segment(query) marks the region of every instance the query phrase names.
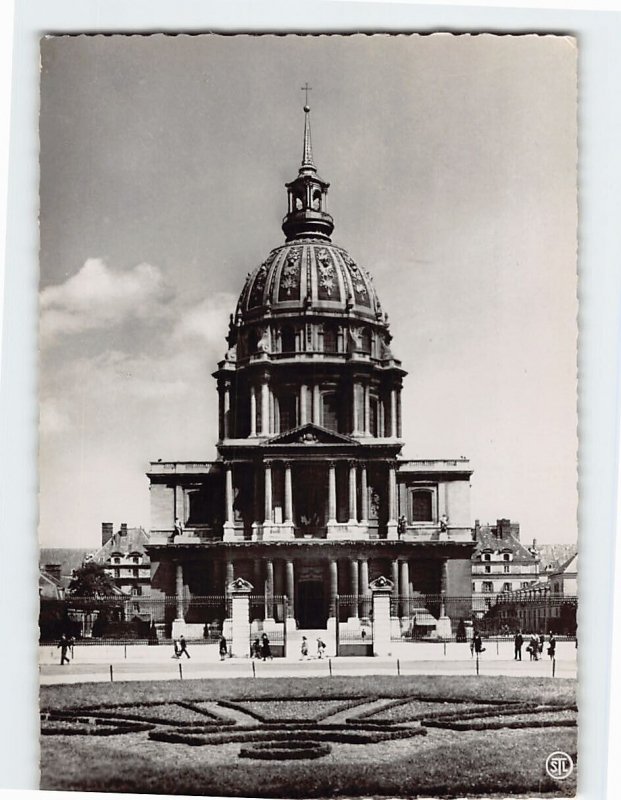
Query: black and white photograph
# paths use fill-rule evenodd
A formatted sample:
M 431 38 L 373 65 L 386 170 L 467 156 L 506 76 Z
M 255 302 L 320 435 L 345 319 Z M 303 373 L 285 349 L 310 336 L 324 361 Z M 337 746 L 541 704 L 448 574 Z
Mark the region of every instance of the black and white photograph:
M 39 573 L 40 786 L 47 790 L 270 798 L 389 797 L 574 797 L 578 773 L 578 40 L 570 35 L 437 33 L 422 35 L 47 35 L 40 42 L 39 367 L 38 513 Z

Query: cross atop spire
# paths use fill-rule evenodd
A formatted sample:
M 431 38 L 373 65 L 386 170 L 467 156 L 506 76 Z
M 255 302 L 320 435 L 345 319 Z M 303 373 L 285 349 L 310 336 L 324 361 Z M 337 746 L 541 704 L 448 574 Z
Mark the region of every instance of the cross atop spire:
M 307 169 L 314 171 L 316 170 L 313 159 L 310 123 L 310 108 L 308 104 L 308 91 L 312 90 L 307 81 L 304 87 L 301 87 L 301 91 L 305 91 L 305 103 L 304 108 L 305 116 L 304 137 L 303 154 L 301 168 L 302 170 Z

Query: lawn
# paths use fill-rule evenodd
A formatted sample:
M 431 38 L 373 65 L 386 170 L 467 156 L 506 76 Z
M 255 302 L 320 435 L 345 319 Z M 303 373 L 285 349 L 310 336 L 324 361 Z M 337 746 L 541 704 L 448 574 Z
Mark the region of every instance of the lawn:
M 332 742 L 330 753 L 314 760 L 264 761 L 239 758 L 241 743 L 219 736 L 224 743 L 194 746 L 151 739 L 148 732 L 129 732 L 114 736 L 47 735 L 41 740 L 41 785 L 42 789 L 229 796 L 280 797 L 387 796 L 410 797 L 435 795 L 439 797 L 534 794 L 569 796 L 575 793 L 575 774 L 559 785 L 546 775 L 544 765 L 547 755 L 556 749 L 566 751 L 576 759 L 576 727 L 542 727 L 570 713 L 546 711 L 523 715 L 532 727 L 461 731 L 429 727 L 426 734 L 363 744 Z M 235 715 L 236 701 L 265 719 L 298 717 L 308 725 L 320 715 L 347 728 L 346 717 L 357 726 L 373 719 L 373 710 L 383 706 L 395 710 L 375 715 L 394 718 L 394 724 L 420 725 L 416 720 L 402 722 L 393 701 L 407 697 L 412 713 L 417 699 L 423 711 L 469 713 L 481 703 L 488 706 L 487 718 L 497 723 L 499 718 L 489 714 L 491 704 L 519 703 L 565 706 L 575 703 L 575 680 L 440 676 L 408 677 L 366 677 L 247 679 L 164 682 L 135 682 L 47 687 L 41 689 L 41 709 L 50 712 L 72 709 L 110 709 L 119 715 L 151 716 L 145 707 L 127 705 L 147 702 L 171 730 L 193 717 L 177 705 L 166 711 L 165 703 L 205 704 L 210 710 L 219 709 L 224 716 Z

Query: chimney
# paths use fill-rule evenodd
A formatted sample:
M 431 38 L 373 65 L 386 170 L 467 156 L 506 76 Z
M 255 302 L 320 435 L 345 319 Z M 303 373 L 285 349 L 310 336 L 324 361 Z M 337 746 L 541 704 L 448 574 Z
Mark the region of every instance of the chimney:
M 61 578 L 61 564 L 57 563 L 51 563 L 45 565 L 44 569 L 47 574 L 56 580 L 60 582 Z
M 497 537 L 502 540 L 507 539 L 512 531 L 511 520 L 504 518 L 497 520 Z
M 474 526 L 474 541 L 478 541 L 480 537 L 480 521 L 479 519 L 475 519 Z
M 121 523 L 120 530 L 120 535 L 123 536 L 127 536 L 127 523 Z
M 102 547 L 112 538 L 113 534 L 113 523 L 107 522 L 102 522 Z
M 537 548 L 537 539 L 535 538 L 533 538 L 533 542 L 532 546 L 533 550 L 536 550 Z

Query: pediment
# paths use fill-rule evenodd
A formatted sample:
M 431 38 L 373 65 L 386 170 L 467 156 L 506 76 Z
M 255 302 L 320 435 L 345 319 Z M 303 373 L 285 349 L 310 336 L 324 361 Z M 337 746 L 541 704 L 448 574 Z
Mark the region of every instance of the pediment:
M 343 444 L 358 445 L 359 443 L 354 439 L 346 435 L 334 432 L 312 423 L 308 423 L 273 437 L 267 441 L 267 445 L 282 444 L 298 444 L 305 445 L 328 444 Z

